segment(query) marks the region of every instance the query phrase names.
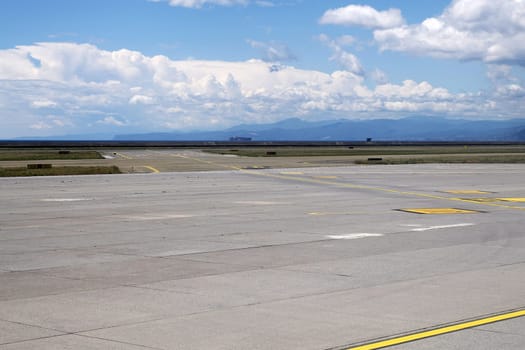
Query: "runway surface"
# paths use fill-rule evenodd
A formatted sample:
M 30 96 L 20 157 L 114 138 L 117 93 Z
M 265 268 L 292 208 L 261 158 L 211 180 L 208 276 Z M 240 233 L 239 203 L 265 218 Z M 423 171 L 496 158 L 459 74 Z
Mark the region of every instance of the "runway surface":
M 0 179 L 0 349 L 317 349 L 362 349 L 388 345 L 393 349 L 521 349 L 525 348 L 525 229 L 525 165 L 438 165 L 319 167 L 296 169 L 249 169 L 225 162 L 223 157 L 184 153 L 185 161 L 216 166 L 221 171 L 135 174 L 123 175 Z M 435 336 L 406 343 L 431 330 Z M 482 324 L 499 314 L 500 322 Z M 451 326 L 455 332 L 436 335 Z M 472 328 L 460 328 L 472 321 Z

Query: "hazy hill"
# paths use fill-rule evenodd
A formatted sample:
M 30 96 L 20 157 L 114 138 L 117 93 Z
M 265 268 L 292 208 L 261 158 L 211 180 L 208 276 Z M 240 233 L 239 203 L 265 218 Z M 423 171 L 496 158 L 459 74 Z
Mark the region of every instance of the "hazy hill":
M 397 120 L 389 119 L 361 120 L 334 120 L 318 122 L 309 122 L 296 118 L 288 119 L 270 124 L 239 125 L 225 130 L 219 131 L 176 132 L 115 135 L 114 140 L 171 140 L 176 141 L 227 140 L 231 137 L 250 137 L 255 141 L 355 141 L 370 138 L 376 140 L 393 141 L 525 141 L 525 119 L 518 119 L 499 121 L 491 120 L 475 121 L 463 119 L 448 119 L 433 117 L 411 117 Z

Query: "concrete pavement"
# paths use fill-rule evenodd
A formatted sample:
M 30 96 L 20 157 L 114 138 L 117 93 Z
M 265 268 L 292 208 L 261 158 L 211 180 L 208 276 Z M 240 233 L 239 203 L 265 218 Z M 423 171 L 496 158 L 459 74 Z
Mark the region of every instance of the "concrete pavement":
M 0 186 L 0 349 L 17 349 L 316 349 L 347 348 L 366 342 L 525 307 L 525 202 L 525 165 L 427 165 L 248 170 L 40 178 L 2 178 Z M 524 321 L 523 317 L 393 347 L 397 349 L 517 349 L 525 347 Z M 416 214 L 399 210 L 401 209 L 455 208 L 473 211 L 466 214 Z M 215 161 L 192 153 L 186 161 Z

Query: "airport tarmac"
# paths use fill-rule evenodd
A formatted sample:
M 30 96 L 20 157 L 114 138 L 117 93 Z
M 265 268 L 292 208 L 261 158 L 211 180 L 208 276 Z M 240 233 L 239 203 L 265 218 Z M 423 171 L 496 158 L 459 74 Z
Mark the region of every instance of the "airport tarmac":
M 394 349 L 525 349 L 525 186 L 525 165 L 514 164 L 365 166 L 319 167 L 284 169 L 252 169 L 217 161 L 225 157 L 183 153 L 185 161 L 217 166 L 220 171 L 0 179 L 0 349 L 272 349 L 372 349 L 387 345 Z

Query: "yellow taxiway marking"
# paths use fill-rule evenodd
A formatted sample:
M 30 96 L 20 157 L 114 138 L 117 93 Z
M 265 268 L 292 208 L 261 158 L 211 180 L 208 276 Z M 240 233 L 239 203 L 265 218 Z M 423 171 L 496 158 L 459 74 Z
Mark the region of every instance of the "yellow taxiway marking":
M 345 350 L 369 350 L 380 349 L 405 343 L 454 332 L 498 322 L 515 318 L 525 316 L 525 309 L 521 309 L 519 310 L 513 311 L 491 316 L 454 324 L 446 326 L 433 328 L 403 336 L 375 342 L 363 345 L 348 348 Z
M 470 201 L 486 203 L 489 202 L 497 202 L 501 200 L 497 198 L 462 198 L 469 201 Z
M 319 179 L 337 179 L 337 176 L 315 176 L 312 178 Z
M 116 152 L 113 154 L 115 154 L 123 158 L 128 159 L 133 159 L 132 157 L 121 153 Z
M 514 206 L 497 203 L 487 202 L 477 202 L 469 199 L 449 197 L 417 192 L 405 191 L 373 186 L 363 185 L 326 180 L 294 176 L 286 176 L 277 174 L 269 173 L 252 172 L 245 170 L 242 172 L 256 175 L 283 179 L 296 181 L 306 183 L 322 184 L 344 188 L 361 189 L 379 192 L 392 193 L 402 195 L 425 198 L 435 199 L 466 203 L 471 203 L 488 206 L 510 209 L 521 210 L 525 211 L 525 207 Z
M 286 175 L 304 175 L 304 173 L 302 172 L 289 171 L 287 172 L 282 172 L 279 174 Z
M 508 202 L 525 202 L 525 198 L 497 198 L 497 200 Z
M 408 208 L 404 209 L 400 209 L 398 210 L 411 213 L 424 214 L 464 214 L 479 213 L 479 211 L 463 209 L 453 208 Z
M 157 169 L 151 166 L 147 166 L 148 165 L 144 166 L 141 167 L 143 167 L 150 170 L 154 173 L 159 173 L 161 172 Z
M 465 195 L 474 194 L 487 194 L 491 193 L 491 192 L 476 190 L 446 190 L 448 191 L 444 191 L 444 192 L 452 194 L 467 194 Z
M 188 159 L 203 163 L 209 164 L 231 170 L 237 170 L 243 173 L 248 174 L 294 181 L 308 183 L 320 184 L 334 186 L 342 188 L 361 189 L 379 192 L 391 193 L 408 196 L 434 199 L 482 205 L 510 209 L 525 211 L 525 207 L 515 206 L 498 203 L 486 202 L 477 202 L 469 199 L 449 197 L 432 194 L 391 189 L 387 188 L 341 182 L 333 181 L 326 179 L 319 179 L 289 175 L 284 175 L 267 172 L 262 172 L 245 169 L 240 168 L 236 166 L 226 165 L 216 163 L 182 155 L 172 155 L 174 156 Z

